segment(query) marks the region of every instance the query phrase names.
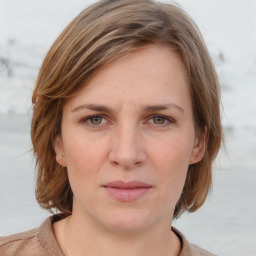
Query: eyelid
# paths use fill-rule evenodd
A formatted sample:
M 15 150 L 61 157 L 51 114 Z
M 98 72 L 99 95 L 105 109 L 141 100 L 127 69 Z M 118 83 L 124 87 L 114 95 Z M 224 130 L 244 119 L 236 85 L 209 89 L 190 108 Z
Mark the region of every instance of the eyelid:
M 151 114 L 153 115 L 149 116 L 150 117 L 146 119 L 148 120 L 152 120 L 151 119 L 156 117 L 160 117 L 166 119 L 164 120 L 169 122 L 166 124 L 167 123 L 161 124 L 153 124 L 159 126 L 163 126 L 177 122 L 173 119 L 174 118 L 165 115 L 159 114 Z
M 81 119 L 81 120 L 82 123 L 86 123 L 87 126 L 94 128 L 99 128 L 104 126 L 108 121 L 105 115 L 103 114 L 97 114 L 93 115 L 87 116 Z M 163 124 L 158 124 L 152 123 L 152 125 L 161 126 L 166 126 L 175 123 L 176 121 L 172 118 L 168 116 L 160 114 L 152 114 L 146 119 L 147 121 L 145 122 L 147 122 L 152 119 L 158 117 L 163 118 L 165 119 Z M 88 122 L 91 118 L 95 118 L 97 117 L 101 118 L 105 120 L 105 122 L 98 125 L 91 124 Z M 167 120 L 167 124 L 166 122 Z
M 93 115 L 87 116 L 81 119 L 81 122 L 86 124 L 88 126 L 94 128 L 98 128 L 104 126 L 105 123 L 97 125 L 92 124 L 88 122 L 91 118 L 98 118 L 96 117 L 104 119 L 107 121 L 106 116 L 101 114 L 97 114 Z

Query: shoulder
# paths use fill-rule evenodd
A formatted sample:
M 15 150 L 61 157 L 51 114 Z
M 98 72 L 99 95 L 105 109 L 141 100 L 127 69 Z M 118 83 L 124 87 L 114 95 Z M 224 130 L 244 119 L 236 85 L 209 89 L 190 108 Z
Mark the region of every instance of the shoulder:
M 172 226 L 172 231 L 177 235 L 180 240 L 181 244 L 181 251 L 179 256 L 216 256 L 216 255 L 209 252 L 201 248 L 196 245 L 190 244 L 185 237 L 180 231 L 173 227 Z
M 32 230 L 12 235 L 3 237 L 0 237 L 0 255 L 6 256 L 13 255 L 23 255 L 27 255 L 25 254 L 32 250 L 31 249 L 32 247 L 35 251 L 38 244 L 40 245 L 38 241 L 38 236 L 39 230 L 38 228 Z M 20 253 L 24 252 L 24 254 Z
M 33 229 L 32 230 L 4 237 L 0 237 L 0 255 L 3 256 L 46 256 L 50 255 L 59 256 L 63 256 L 63 254 L 59 247 L 54 234 L 52 226 L 53 221 L 60 217 L 53 215 L 55 216 L 46 219 L 39 228 Z
M 189 246 L 191 253 L 192 256 L 216 256 L 216 255 L 209 252 L 197 246 L 198 245 L 189 244 Z

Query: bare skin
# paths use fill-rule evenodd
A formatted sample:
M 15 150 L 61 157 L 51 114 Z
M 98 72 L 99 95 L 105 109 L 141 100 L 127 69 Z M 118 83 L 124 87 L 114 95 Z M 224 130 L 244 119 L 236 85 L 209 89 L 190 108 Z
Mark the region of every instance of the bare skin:
M 92 236 L 89 232 L 85 232 L 81 227 L 75 228 L 77 227 L 72 226 L 71 222 L 66 218 L 62 220 L 54 223 L 54 232 L 58 243 L 65 256 L 82 255 L 87 255 L 91 256 L 96 255 L 120 255 L 120 250 L 124 256 L 154 255 L 173 256 L 179 255 L 181 248 L 180 241 L 178 237 L 169 229 L 169 236 L 165 238 L 163 237 L 161 241 L 159 241 L 159 235 L 157 232 L 155 235 L 155 242 L 152 236 L 145 236 L 144 239 L 141 239 L 140 235 L 123 238 L 117 234 L 118 235 L 111 236 L 111 234 L 106 234 L 107 237 L 102 233 L 99 240 L 98 239 L 96 243 Z M 82 237 L 87 240 L 77 240 L 75 242 L 73 234 L 76 234 L 79 230 L 83 231 L 84 233 Z M 82 252 L 79 245 L 85 244 L 85 243 L 85 241 L 87 245 L 84 249 Z M 159 249 L 159 244 L 161 246 Z
M 189 87 L 184 66 L 178 55 L 169 47 L 158 45 L 148 45 L 103 67 L 94 74 L 86 86 L 74 97 L 64 105 L 61 128 L 62 134 L 56 138 L 55 143 L 56 161 L 61 165 L 67 167 L 70 182 L 74 195 L 72 215 L 69 220 L 65 219 L 53 224 L 55 234 L 60 247 L 66 256 L 93 256 L 108 255 L 115 256 L 119 255 L 126 256 L 174 256 L 179 255 L 181 247 L 179 239 L 171 230 L 171 226 L 174 209 L 182 191 L 189 165 L 200 161 L 203 157 L 205 146 L 205 135 L 196 136 L 194 125 Z M 109 185 L 117 181 L 127 182 L 138 181 L 147 184 L 147 188 L 137 188 L 137 193 L 126 188 L 118 189 Z

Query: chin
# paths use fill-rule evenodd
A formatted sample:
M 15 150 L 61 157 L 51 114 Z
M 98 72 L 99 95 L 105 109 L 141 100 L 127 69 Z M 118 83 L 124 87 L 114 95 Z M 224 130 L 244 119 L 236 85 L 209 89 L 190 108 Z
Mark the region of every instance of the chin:
M 148 229 L 153 223 L 152 219 L 149 218 L 149 214 L 143 213 L 138 210 L 127 210 L 126 208 L 126 210 L 113 213 L 113 212 L 108 215 L 110 216 L 106 216 L 104 217 L 108 217 L 105 221 L 105 227 L 110 231 L 120 233 L 135 233 L 142 232 Z

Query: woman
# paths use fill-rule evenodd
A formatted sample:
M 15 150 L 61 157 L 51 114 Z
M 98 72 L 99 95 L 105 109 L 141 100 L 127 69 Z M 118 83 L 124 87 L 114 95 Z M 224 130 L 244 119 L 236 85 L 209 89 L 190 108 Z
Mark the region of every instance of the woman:
M 187 14 L 175 5 L 154 2 L 150 0 L 102 0 L 85 9 L 70 23 L 53 44 L 42 65 L 33 95 L 34 108 L 31 135 L 38 173 L 36 195 L 38 202 L 45 209 L 57 209 L 60 213 L 46 220 L 38 229 L 0 239 L 0 255 L 89 255 L 213 255 L 206 251 L 188 243 L 183 235 L 171 225 L 173 219 L 178 217 L 185 211 L 194 212 L 203 205 L 211 185 L 211 168 L 220 146 L 222 137 L 219 108 L 219 88 L 218 79 L 212 62 L 199 31 Z

